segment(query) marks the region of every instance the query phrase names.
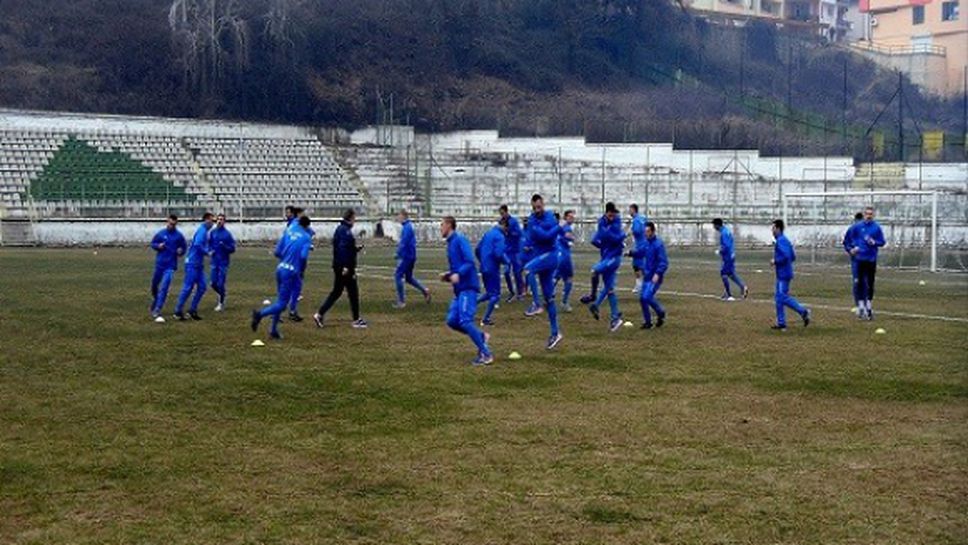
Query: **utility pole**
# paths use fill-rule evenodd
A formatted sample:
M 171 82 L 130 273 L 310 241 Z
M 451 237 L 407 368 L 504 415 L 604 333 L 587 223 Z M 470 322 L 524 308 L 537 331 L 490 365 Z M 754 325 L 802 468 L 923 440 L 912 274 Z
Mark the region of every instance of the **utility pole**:
M 899 154 L 899 158 L 900 162 L 905 162 L 904 122 L 904 110 L 903 106 L 904 102 L 903 87 L 903 77 L 900 71 L 898 73 L 898 132 Z
M 847 118 L 848 96 L 847 64 L 846 56 L 843 61 L 843 73 L 842 116 L 841 122 L 842 150 L 842 154 L 846 155 L 847 151 Z
M 793 54 L 793 47 L 792 44 L 788 46 L 787 69 L 787 99 L 786 103 L 787 111 L 787 116 L 790 116 L 792 109 L 792 83 L 793 61 L 792 62 Z

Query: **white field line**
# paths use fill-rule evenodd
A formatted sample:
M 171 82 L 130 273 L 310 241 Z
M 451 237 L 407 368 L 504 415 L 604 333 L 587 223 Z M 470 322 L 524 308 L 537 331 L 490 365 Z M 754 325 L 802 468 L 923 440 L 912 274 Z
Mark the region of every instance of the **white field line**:
M 877 315 L 914 319 L 920 319 L 959 323 L 968 323 L 968 318 L 889 311 L 877 310 Z M 721 299 L 719 295 L 669 290 L 662 289 L 661 294 L 678 297 L 717 300 Z M 392 271 L 395 267 L 368 265 L 359 267 L 359 269 L 368 273 L 360 275 L 365 277 L 391 281 L 395 278 L 391 275 L 383 275 L 366 272 L 374 269 L 379 270 Z M 850 308 L 831 305 L 817 304 L 808 304 L 807 306 L 813 309 L 822 309 L 845 313 L 850 312 Z M 772 300 L 751 298 L 746 301 L 756 304 L 771 305 L 775 304 Z M 421 269 L 416 272 L 432 275 L 434 279 L 443 271 Z M 590 288 L 589 284 L 582 282 L 575 282 L 576 287 Z M 618 291 L 631 293 L 631 288 L 618 287 Z

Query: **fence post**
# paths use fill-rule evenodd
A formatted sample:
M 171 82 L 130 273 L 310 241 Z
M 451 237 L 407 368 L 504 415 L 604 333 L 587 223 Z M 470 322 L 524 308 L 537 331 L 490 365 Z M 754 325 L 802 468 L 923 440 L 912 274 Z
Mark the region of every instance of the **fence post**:
M 938 192 L 934 191 L 932 194 L 932 208 L 931 231 L 931 272 L 933 273 L 937 272 L 937 267 L 938 227 L 937 222 L 938 200 Z

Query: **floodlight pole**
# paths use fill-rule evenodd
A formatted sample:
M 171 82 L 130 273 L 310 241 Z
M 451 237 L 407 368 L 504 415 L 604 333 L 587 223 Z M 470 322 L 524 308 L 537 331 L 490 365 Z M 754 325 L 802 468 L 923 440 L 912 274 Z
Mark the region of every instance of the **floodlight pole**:
M 938 234 L 937 216 L 938 212 L 938 194 L 935 190 L 932 194 L 931 242 L 931 272 L 933 273 L 937 272 L 937 256 Z

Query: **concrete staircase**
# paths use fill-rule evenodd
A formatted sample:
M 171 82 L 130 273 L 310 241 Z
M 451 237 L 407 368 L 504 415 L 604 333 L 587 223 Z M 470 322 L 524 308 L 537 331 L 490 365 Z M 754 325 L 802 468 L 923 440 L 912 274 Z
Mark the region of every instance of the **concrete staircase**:
M 36 238 L 33 229 L 33 223 L 28 220 L 2 220 L 0 223 L 0 246 L 31 246 L 36 244 Z

